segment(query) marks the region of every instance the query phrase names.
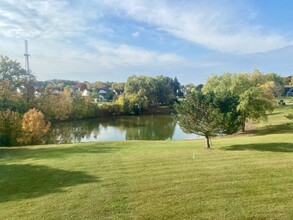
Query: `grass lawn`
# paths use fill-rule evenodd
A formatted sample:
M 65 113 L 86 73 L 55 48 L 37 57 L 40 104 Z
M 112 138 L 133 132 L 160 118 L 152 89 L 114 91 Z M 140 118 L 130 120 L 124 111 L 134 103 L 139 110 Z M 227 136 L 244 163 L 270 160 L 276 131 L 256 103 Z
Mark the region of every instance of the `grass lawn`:
M 291 110 L 285 106 L 276 110 L 270 117 L 270 121 L 253 133 L 222 138 L 212 139 L 213 149 L 209 150 L 203 149 L 204 141 L 138 141 L 104 142 L 64 145 L 0 148 L 0 219 L 293 219 L 293 127 L 286 118 L 282 119 L 284 112 Z

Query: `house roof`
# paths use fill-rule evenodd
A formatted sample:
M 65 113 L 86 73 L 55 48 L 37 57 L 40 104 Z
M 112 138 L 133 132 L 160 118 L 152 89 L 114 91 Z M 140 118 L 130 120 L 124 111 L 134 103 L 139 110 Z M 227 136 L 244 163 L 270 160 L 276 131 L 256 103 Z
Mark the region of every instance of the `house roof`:
M 86 89 L 87 89 L 87 85 L 84 83 L 77 83 L 75 86 L 76 89 L 80 89 L 82 91 Z

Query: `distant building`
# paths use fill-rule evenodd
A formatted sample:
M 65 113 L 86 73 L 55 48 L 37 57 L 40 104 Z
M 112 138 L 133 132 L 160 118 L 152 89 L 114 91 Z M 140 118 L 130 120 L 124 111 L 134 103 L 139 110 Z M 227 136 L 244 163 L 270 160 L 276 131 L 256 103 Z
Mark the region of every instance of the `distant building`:
M 58 95 L 59 94 L 63 91 L 62 88 L 58 87 L 51 87 L 53 88 L 48 88 L 48 92 L 52 94 Z
M 82 92 L 82 96 L 85 97 L 89 96 L 90 93 L 91 92 L 86 89 L 85 88 Z
M 287 86 L 285 86 L 285 96 L 293 96 L 293 86 L 291 85 Z
M 75 91 L 80 91 L 81 92 L 88 89 L 86 84 L 84 83 L 77 83 L 74 88 Z
M 113 91 L 115 94 L 117 96 L 123 93 L 125 91 L 123 90 L 114 89 Z
M 106 101 L 106 96 L 108 92 L 108 91 L 105 90 L 107 89 L 100 89 L 98 93 L 99 97 L 99 101 Z

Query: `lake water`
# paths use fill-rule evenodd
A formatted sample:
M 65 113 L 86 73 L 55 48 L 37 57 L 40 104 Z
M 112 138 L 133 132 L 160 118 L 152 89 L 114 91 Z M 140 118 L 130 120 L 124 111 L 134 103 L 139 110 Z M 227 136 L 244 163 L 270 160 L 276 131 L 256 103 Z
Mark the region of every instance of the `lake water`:
M 202 138 L 200 136 L 193 134 L 185 134 L 170 115 L 156 115 L 152 116 L 148 115 L 149 116 L 140 116 L 138 117 L 134 116 L 116 117 L 104 119 L 98 118 L 96 119 L 57 123 L 52 125 L 51 130 L 48 136 L 47 142 L 52 144 L 63 143 L 76 143 L 81 142 L 104 141 L 129 140 L 173 140 L 196 139 Z

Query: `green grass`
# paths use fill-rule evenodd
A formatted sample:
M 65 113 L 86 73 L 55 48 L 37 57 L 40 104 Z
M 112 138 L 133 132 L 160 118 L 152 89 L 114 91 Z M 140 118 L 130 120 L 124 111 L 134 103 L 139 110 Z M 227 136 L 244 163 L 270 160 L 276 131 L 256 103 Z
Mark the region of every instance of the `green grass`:
M 293 127 L 280 116 L 291 110 L 281 106 L 270 116 L 269 125 L 265 124 L 254 133 L 229 137 L 213 139 L 213 150 L 203 149 L 204 141 L 131 141 L 86 143 L 82 144 L 0 148 L 0 219 L 293 219 Z

